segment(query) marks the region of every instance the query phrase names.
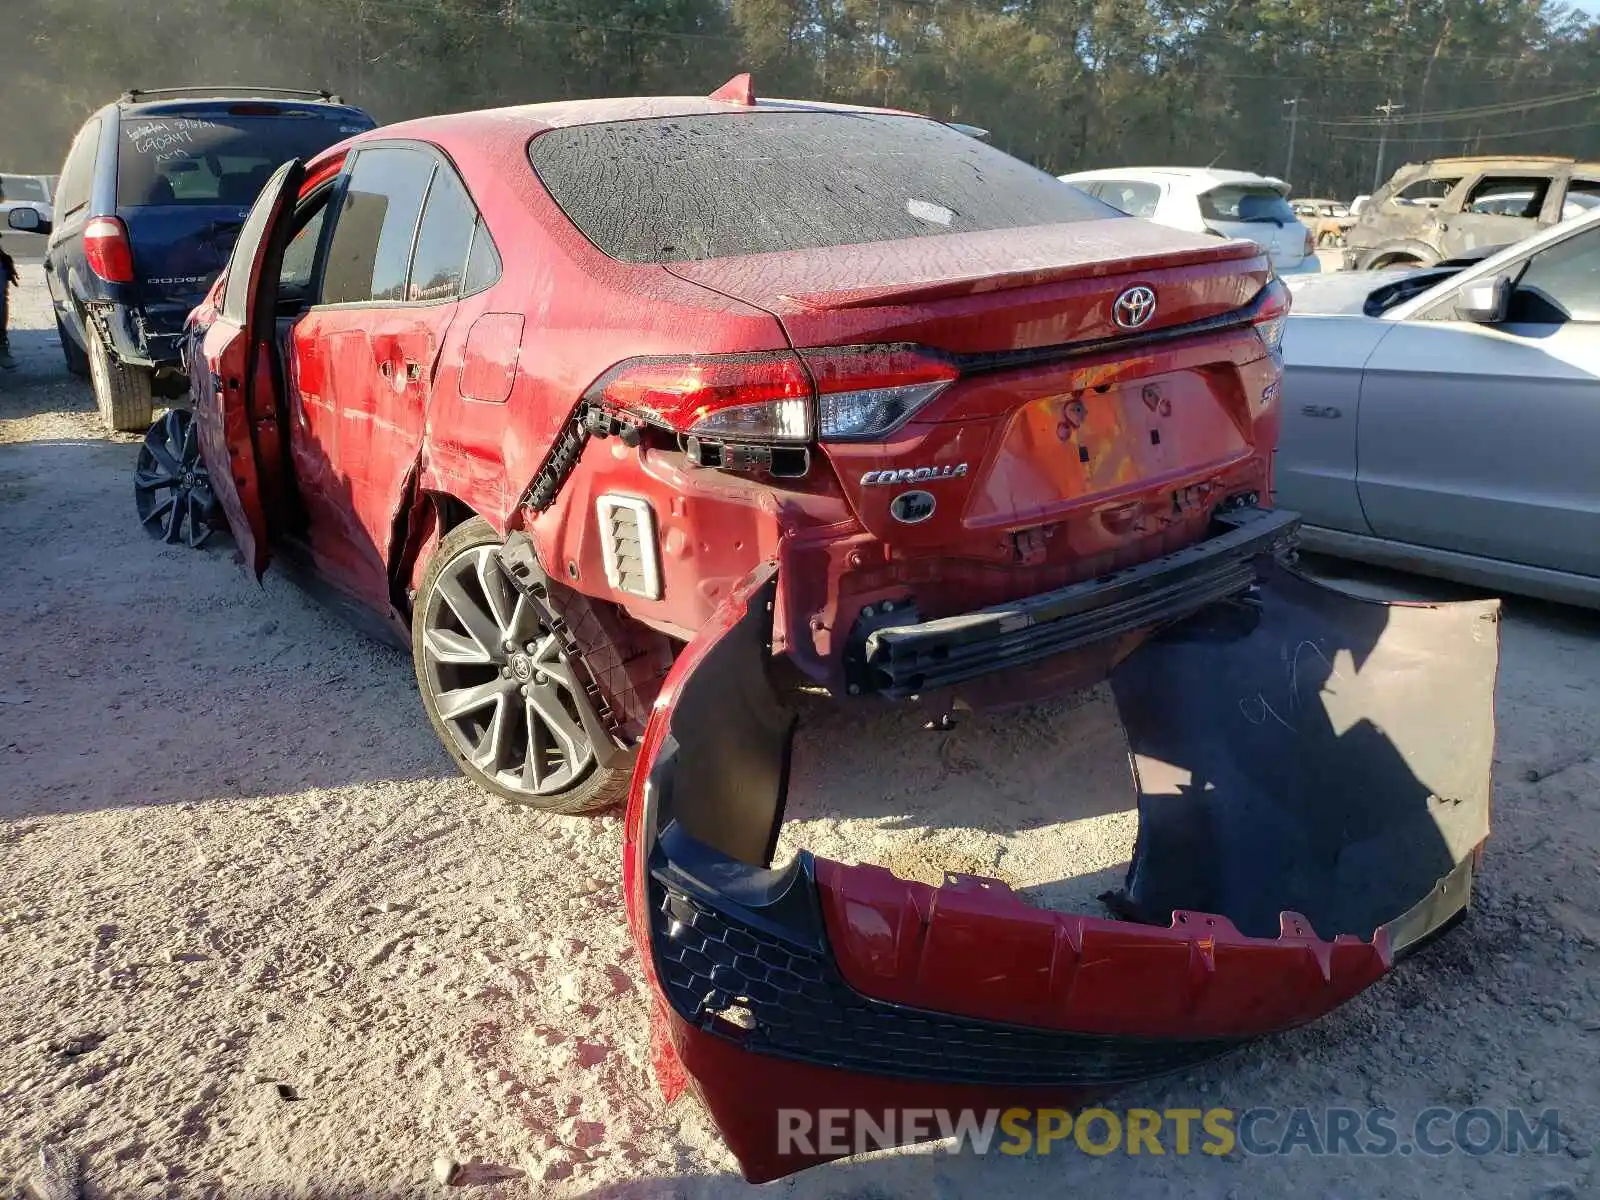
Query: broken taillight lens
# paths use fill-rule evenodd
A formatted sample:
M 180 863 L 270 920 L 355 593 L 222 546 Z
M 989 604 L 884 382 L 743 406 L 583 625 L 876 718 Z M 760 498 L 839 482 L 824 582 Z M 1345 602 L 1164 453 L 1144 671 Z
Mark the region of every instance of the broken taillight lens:
M 591 388 L 586 398 L 679 433 L 709 439 L 760 442 L 805 442 L 815 436 L 822 440 L 858 440 L 879 437 L 894 429 L 957 378 L 957 368 L 924 350 L 906 346 L 867 346 L 718 356 L 630 359 L 611 369 Z
M 1259 308 L 1252 320 L 1256 334 L 1266 349 L 1275 355 L 1281 353 L 1281 346 L 1291 302 L 1291 294 L 1282 280 L 1274 276 L 1262 290 L 1258 297 Z
M 134 276 L 131 247 L 126 226 L 117 217 L 95 217 L 85 224 L 82 237 L 85 257 L 91 269 L 101 279 L 110 283 L 132 283 Z

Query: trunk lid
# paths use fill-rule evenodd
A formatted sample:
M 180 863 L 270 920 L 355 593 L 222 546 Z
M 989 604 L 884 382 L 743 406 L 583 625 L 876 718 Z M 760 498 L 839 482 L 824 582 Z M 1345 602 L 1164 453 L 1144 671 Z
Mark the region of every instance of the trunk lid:
M 1268 263 L 1254 245 L 1179 232 L 1142 221 L 1116 218 L 1026 229 L 931 237 L 905 242 L 672 264 L 675 274 L 774 313 L 796 349 L 910 343 L 941 352 L 961 365 L 961 376 L 905 424 L 878 441 L 825 441 L 823 447 L 860 521 L 878 537 L 902 549 L 951 554 L 965 545 L 986 555 L 1022 530 L 1073 520 L 1055 553 L 1112 552 L 1147 537 L 1174 508 L 1174 493 L 1227 472 L 1258 453 L 1259 380 L 1252 390 L 1240 367 L 1267 354 L 1246 323 L 1230 320 L 1270 279 Z M 1116 320 L 1116 301 L 1134 287 L 1154 292 L 1154 313 L 1132 330 Z M 909 503 L 902 496 L 914 489 L 932 498 Z M 1156 527 L 1143 519 L 1144 506 L 1158 513 Z

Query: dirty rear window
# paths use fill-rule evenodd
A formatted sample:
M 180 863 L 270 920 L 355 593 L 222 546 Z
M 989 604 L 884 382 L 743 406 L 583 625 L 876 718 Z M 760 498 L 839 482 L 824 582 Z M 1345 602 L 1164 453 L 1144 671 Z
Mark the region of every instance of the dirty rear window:
M 931 120 L 891 115 L 771 110 L 576 126 L 552 130 L 533 139 L 529 157 L 541 181 L 572 222 L 605 254 L 627 262 L 665 263 L 1120 217 L 1114 209 L 991 146 Z
M 1198 198 L 1202 218 L 1207 221 L 1288 223 L 1296 220 L 1294 210 L 1281 192 L 1269 186 L 1247 185 L 1225 185 L 1204 192 Z
M 350 135 L 372 127 L 346 114 L 337 119 L 319 116 L 284 116 L 138 117 L 124 117 L 118 151 L 118 206 L 127 207 L 166 205 L 217 205 L 245 208 L 252 204 L 264 183 L 278 166 L 293 158 L 307 158 Z

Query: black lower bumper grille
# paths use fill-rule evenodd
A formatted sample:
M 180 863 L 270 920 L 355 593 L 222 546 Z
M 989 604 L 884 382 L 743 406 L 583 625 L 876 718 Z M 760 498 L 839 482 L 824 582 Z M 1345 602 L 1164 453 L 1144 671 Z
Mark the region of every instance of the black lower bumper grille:
M 784 939 L 741 917 L 738 907 L 667 886 L 657 874 L 650 880 L 653 946 L 664 989 L 676 1012 L 688 1022 L 737 1042 L 752 1052 L 872 1075 L 960 1083 L 1071 1087 L 1114 1084 L 1182 1069 L 1232 1050 L 1238 1039 L 1159 1039 L 1075 1033 L 1015 1026 L 918 1010 L 861 996 L 844 981 L 827 950 Z M 736 1006 L 748 1014 L 740 1026 L 716 1015 Z

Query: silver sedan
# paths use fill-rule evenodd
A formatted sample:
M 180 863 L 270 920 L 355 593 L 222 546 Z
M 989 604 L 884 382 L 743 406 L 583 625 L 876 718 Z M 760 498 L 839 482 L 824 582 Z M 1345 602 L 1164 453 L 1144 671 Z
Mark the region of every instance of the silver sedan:
M 1286 280 L 1296 296 L 1282 346 L 1286 364 L 1283 428 L 1276 466 L 1277 504 L 1303 513 L 1305 548 L 1452 579 L 1468 584 L 1600 608 L 1600 209 L 1470 264 L 1437 269 L 1365 272 Z

